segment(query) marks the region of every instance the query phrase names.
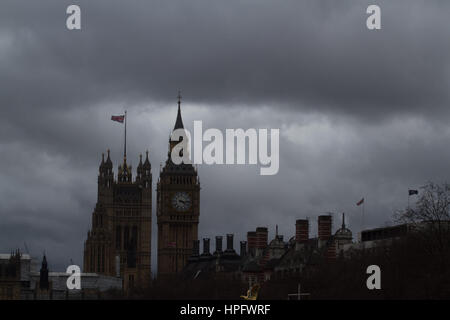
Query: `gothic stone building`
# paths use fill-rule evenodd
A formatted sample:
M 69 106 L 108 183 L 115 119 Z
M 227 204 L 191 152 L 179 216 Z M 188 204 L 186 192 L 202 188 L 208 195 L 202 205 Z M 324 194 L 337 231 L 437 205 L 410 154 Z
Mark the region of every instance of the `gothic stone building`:
M 118 168 L 118 180 L 114 178 L 113 166 L 108 149 L 106 162 L 103 155 L 99 169 L 98 182 L 98 200 L 92 216 L 92 229 L 89 231 L 84 250 L 84 272 L 119 277 L 123 278 L 123 288 L 127 290 L 135 286 L 145 286 L 149 284 L 151 279 L 151 240 L 152 184 L 151 167 L 148 157 L 148 152 L 144 163 L 141 155 L 137 171 L 137 176 L 133 182 L 132 177 L 132 168 L 127 163 L 125 152 L 123 162 Z
M 22 255 L 17 249 L 17 251 L 8 255 L 0 255 L 0 300 L 16 300 L 20 298 L 21 282 L 21 272 L 22 270 L 21 265 Z
M 192 252 L 192 245 L 193 241 L 198 239 L 198 227 L 200 211 L 200 185 L 196 169 L 190 164 L 183 163 L 176 165 L 172 160 L 170 155 L 173 148 L 180 142 L 182 138 L 178 141 L 170 141 L 168 157 L 165 164 L 160 173 L 160 177 L 157 184 L 157 210 L 156 208 L 158 231 L 158 277 L 173 275 L 182 271 L 188 259 Z M 174 130 L 180 129 L 184 129 L 180 108 L 180 96 L 178 102 L 178 112 Z

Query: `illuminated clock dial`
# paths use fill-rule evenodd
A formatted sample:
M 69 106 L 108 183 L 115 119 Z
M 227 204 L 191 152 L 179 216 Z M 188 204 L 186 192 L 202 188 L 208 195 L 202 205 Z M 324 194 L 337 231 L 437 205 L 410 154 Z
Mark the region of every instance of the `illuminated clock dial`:
M 185 192 L 176 192 L 172 198 L 172 206 L 178 211 L 184 211 L 188 210 L 191 206 L 191 200 L 189 195 Z

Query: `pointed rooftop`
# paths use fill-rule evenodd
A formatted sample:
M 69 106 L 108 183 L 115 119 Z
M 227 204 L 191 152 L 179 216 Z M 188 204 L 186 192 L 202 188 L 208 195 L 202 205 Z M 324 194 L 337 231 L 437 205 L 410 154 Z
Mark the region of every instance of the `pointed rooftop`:
M 110 149 L 107 149 L 107 159 L 105 163 L 105 165 L 111 168 L 112 168 L 112 162 L 110 156 Z
M 178 96 L 178 111 L 176 120 L 174 128 L 174 130 L 179 129 L 184 129 L 184 127 L 181 115 L 181 94 L 179 91 Z
M 148 169 L 152 166 L 151 165 L 149 161 L 149 152 L 147 149 L 146 154 L 146 158 L 144 163 L 143 166 L 144 169 Z

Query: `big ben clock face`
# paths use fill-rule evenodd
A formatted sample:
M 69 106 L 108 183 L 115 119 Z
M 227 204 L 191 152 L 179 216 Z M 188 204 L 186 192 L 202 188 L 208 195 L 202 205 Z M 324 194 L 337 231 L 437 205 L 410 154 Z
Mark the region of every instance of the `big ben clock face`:
M 172 206 L 178 211 L 187 211 L 191 206 L 191 199 L 187 192 L 176 192 L 172 198 Z

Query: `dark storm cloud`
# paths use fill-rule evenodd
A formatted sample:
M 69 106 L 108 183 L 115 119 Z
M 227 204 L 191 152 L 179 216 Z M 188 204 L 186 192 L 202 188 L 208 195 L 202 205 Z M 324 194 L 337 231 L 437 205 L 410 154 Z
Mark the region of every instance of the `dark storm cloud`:
M 195 1 L 187 1 L 106 1 L 76 1 L 82 8 L 82 32 L 70 32 L 65 29 L 65 8 L 70 2 L 39 1 L 34 3 L 15 1 L 3 3 L 0 15 L 4 46 L 2 74 L 2 98 L 6 109 L 84 107 L 103 101 L 119 100 L 132 103 L 146 99 L 173 101 L 175 88 L 182 88 L 192 101 L 224 105 L 270 103 L 276 106 L 350 113 L 365 118 L 377 118 L 400 112 L 446 112 L 448 102 L 450 33 L 447 19 L 450 13 L 450 4 L 441 1 L 425 6 L 422 1 L 377 1 L 382 9 L 382 30 L 373 33 L 365 28 L 367 1 L 241 1 Z
M 318 215 L 333 211 L 335 219 L 334 228 L 339 227 L 342 211 L 347 213 L 347 221 L 354 233 L 355 238 L 361 227 L 361 208 L 355 205 L 364 196 L 366 200 L 365 226 L 375 227 L 393 223 L 393 213 L 407 205 L 407 188 L 418 188 L 429 180 L 442 182 L 449 180 L 448 167 L 450 152 L 446 146 L 450 140 L 450 133 L 446 126 L 435 122 L 429 122 L 416 117 L 401 117 L 382 124 L 370 125 L 352 122 L 346 119 L 313 114 L 299 114 L 292 112 L 282 116 L 273 114 L 272 125 L 281 128 L 280 153 L 280 174 L 270 177 L 262 177 L 257 174 L 257 168 L 202 166 L 200 171 L 203 185 L 202 196 L 207 206 L 203 211 L 201 231 L 210 237 L 234 230 L 240 239 L 244 238 L 246 232 L 258 225 L 269 227 L 272 237 L 277 223 L 282 234 L 289 237 L 294 234 L 295 219 L 309 217 L 311 222 L 311 235 L 317 234 L 316 220 Z M 252 120 L 256 128 L 266 122 L 265 116 L 255 111 L 250 116 L 237 122 L 236 127 L 251 126 Z M 217 120 L 207 123 L 212 127 L 224 121 Z M 228 199 L 227 204 L 217 199 Z M 230 123 L 234 115 L 228 117 Z
M 47 251 L 55 268 L 62 270 L 71 258 L 81 265 L 83 245 L 96 199 L 97 168 L 103 152 L 111 148 L 115 171 L 122 155 L 123 127 L 109 120 L 110 115 L 129 110 L 129 158 L 135 169 L 139 153 L 149 149 L 153 170 L 153 181 L 157 181 L 159 165 L 167 157 L 167 140 L 175 119 L 177 89 L 182 88 L 184 124 L 192 129 L 192 120 L 203 120 L 205 128 L 280 128 L 280 173 L 274 176 L 261 178 L 258 167 L 203 166 L 199 168 L 202 185 L 200 237 L 234 232 L 238 241 L 244 238 L 246 232 L 260 225 L 269 227 L 272 236 L 276 223 L 286 237 L 293 235 L 295 219 L 309 217 L 314 222 L 318 214 L 335 211 L 335 227 L 340 221 L 339 212 L 346 211 L 351 229 L 356 233 L 361 225 L 357 201 L 364 195 L 367 200 L 366 226 L 379 226 L 390 220 L 393 211 L 405 206 L 407 187 L 416 188 L 428 180 L 449 180 L 447 166 L 450 161 L 448 120 L 450 55 L 449 3 L 444 1 L 377 1 L 382 11 L 382 30 L 371 32 L 365 28 L 367 1 L 256 1 L 28 1 L 1 1 L 0 11 L 0 251 L 9 251 L 26 241 L 34 255 Z M 74 2 L 82 8 L 82 30 L 72 32 L 65 29 L 66 7 Z M 153 255 L 156 251 L 156 231 L 153 227 Z M 313 222 L 311 235 L 317 233 Z

